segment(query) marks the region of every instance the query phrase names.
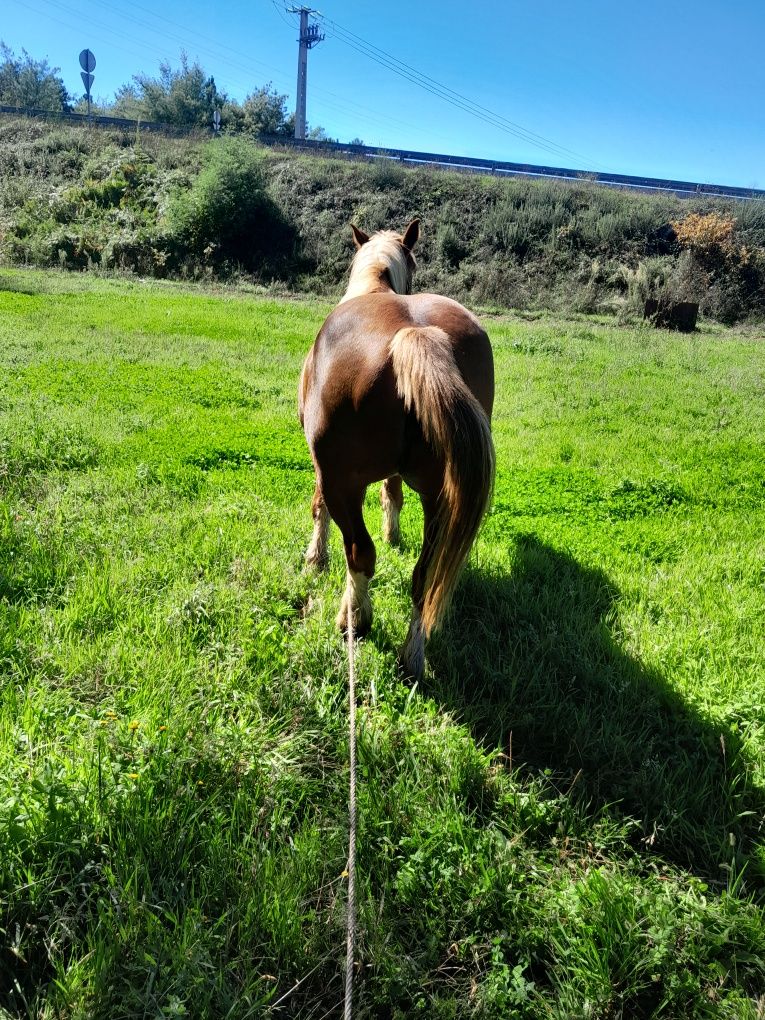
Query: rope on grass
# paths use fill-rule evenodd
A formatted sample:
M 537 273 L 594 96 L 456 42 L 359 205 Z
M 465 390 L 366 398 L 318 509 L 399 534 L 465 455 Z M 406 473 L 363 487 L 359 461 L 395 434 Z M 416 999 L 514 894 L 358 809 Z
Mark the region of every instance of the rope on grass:
M 347 873 L 348 882 L 347 901 L 347 933 L 344 1020 L 352 1020 L 353 998 L 353 984 L 356 926 L 355 879 L 357 810 L 356 797 L 356 707 L 354 638 L 352 601 L 349 597 L 347 634 L 349 667 L 349 725 L 350 737 L 349 746 L 350 768 L 349 795 L 349 839 Z

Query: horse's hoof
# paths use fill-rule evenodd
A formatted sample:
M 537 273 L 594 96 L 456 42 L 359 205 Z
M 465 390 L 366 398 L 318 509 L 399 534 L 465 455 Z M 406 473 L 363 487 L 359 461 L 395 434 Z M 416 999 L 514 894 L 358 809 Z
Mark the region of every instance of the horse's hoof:
M 398 673 L 401 679 L 408 682 L 418 683 L 423 679 L 424 673 L 424 660 L 412 659 L 405 657 L 402 649 L 397 658 L 397 667 Z
M 371 629 L 372 621 L 372 617 L 371 612 L 365 613 L 357 609 L 354 613 L 354 636 L 357 638 L 362 638 L 368 635 Z M 347 634 L 348 624 L 348 614 L 346 608 L 342 608 L 336 618 L 336 626 L 343 634 Z
M 399 674 L 403 680 L 419 682 L 423 679 L 425 662 L 424 648 L 418 648 L 412 649 L 408 643 L 399 650 L 397 658 L 397 666 Z
M 305 559 L 305 570 L 308 571 L 322 572 L 328 568 L 329 560 L 327 556 L 322 556 L 306 554 Z
M 386 521 L 383 526 L 383 538 L 385 542 L 392 546 L 397 547 L 401 545 L 401 533 L 399 523 L 390 524 Z
M 403 677 L 416 681 L 420 681 L 424 675 L 425 659 L 425 639 L 422 627 L 420 614 L 417 609 L 413 609 L 409 631 L 404 644 L 399 651 L 398 660 L 399 670 Z

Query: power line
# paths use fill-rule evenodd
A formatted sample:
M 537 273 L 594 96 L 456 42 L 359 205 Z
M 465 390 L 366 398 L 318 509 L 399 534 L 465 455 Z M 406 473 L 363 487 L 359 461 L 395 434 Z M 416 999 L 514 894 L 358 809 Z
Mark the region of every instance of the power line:
M 113 35 L 117 36 L 120 40 L 120 44 L 111 44 L 116 49 L 134 56 L 145 57 L 147 46 L 153 49 L 160 59 L 164 57 L 160 50 L 154 47 L 151 43 L 147 44 L 145 40 L 138 40 L 113 28 L 94 22 L 92 24 Z M 57 17 L 48 11 L 41 10 L 22 0 L 16 0 L 16 3 L 30 11 L 68 29 L 72 28 L 71 20 L 67 21 Z M 52 0 L 42 0 L 43 3 L 52 4 L 66 14 L 76 13 L 71 9 Z M 135 42 L 141 49 L 137 50 L 123 44 L 125 39 Z
M 517 127 L 500 116 L 483 108 L 445 86 L 424 75 L 395 58 L 362 41 L 358 43 L 344 34 L 344 30 L 333 22 L 335 37 L 358 52 L 428 92 L 471 115 L 536 147 L 555 154 L 565 153 L 584 159 L 581 154 L 573 153 L 554 142 L 535 137 L 525 129 Z
M 542 148 L 566 153 L 582 158 L 581 154 L 573 152 L 545 137 L 537 134 L 478 104 L 376 46 L 370 43 L 331 20 L 324 17 L 325 23 L 332 25 L 335 31 L 336 38 L 415 84 L 450 103 L 492 124 Z
M 405 79 L 456 107 L 517 138 L 555 155 L 567 155 L 583 160 L 586 164 L 593 165 L 586 157 L 518 124 L 459 93 L 350 31 L 328 17 L 317 12 L 330 34 L 351 48 Z
M 209 36 L 179 23 L 138 3 L 134 0 L 130 0 L 128 6 L 138 9 L 167 24 L 179 29 L 187 35 L 192 35 L 204 40 L 208 46 L 210 42 Z M 213 45 L 216 49 L 226 51 L 245 60 L 248 64 L 256 64 L 273 74 L 277 77 L 286 81 L 287 77 L 281 70 L 261 61 L 230 46 L 225 43 L 216 41 Z M 94 0 L 105 6 L 109 6 L 124 17 L 124 4 L 108 5 L 102 0 Z M 131 18 L 135 21 L 152 31 L 157 30 L 147 22 Z M 240 63 L 239 67 L 250 72 L 250 67 L 244 67 Z
M 292 29 L 294 28 L 294 24 L 285 16 L 287 9 L 277 3 L 276 0 L 272 0 L 272 4 L 277 13 L 282 21 L 286 24 Z

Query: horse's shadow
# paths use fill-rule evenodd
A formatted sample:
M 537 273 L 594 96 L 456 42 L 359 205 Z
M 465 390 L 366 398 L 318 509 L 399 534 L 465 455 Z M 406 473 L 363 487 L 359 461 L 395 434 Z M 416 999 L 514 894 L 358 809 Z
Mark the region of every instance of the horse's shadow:
M 604 573 L 578 564 L 573 558 L 531 537 L 520 537 L 510 573 L 469 570 L 458 589 L 451 619 L 444 632 L 429 643 L 430 673 L 424 689 L 460 717 L 483 744 L 501 748 L 517 766 L 551 770 L 555 781 L 566 790 L 573 782 L 579 797 L 595 815 L 606 809 L 639 820 L 635 842 L 713 881 L 729 881 L 731 863 L 738 869 L 746 860 L 745 878 L 750 887 L 763 885 L 761 858 L 749 858 L 753 843 L 762 837 L 765 791 L 755 785 L 736 725 L 711 721 L 681 698 L 668 679 L 624 651 L 619 642 L 618 593 Z

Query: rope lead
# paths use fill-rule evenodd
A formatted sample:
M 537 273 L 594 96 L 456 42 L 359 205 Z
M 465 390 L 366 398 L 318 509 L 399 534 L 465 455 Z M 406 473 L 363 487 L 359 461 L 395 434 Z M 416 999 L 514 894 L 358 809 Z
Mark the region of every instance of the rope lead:
M 348 624 L 347 628 L 349 671 L 349 720 L 350 740 L 349 747 L 350 769 L 349 804 L 349 840 L 347 874 L 348 879 L 347 902 L 347 942 L 344 1009 L 344 1020 L 352 1020 L 353 996 L 353 981 L 356 927 L 355 874 L 357 810 L 356 799 L 356 711 L 354 637 L 352 599 L 348 598 Z

